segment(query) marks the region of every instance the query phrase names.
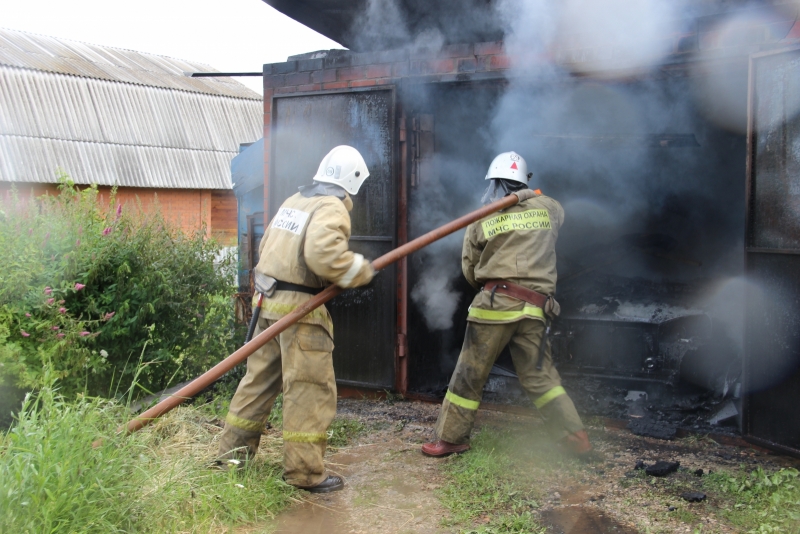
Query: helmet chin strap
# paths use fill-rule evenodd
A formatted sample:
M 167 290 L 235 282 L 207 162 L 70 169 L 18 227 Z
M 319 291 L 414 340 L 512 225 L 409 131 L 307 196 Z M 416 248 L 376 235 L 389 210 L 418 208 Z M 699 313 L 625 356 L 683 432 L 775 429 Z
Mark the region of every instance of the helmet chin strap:
M 481 199 L 482 204 L 485 205 L 500 199 L 512 193 L 523 189 L 527 189 L 529 185 L 513 180 L 492 178 Z

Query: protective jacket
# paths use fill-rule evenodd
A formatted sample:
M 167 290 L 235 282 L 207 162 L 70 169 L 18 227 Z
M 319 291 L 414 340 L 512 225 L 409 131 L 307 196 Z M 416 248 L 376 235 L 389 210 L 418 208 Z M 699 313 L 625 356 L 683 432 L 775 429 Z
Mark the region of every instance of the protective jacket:
M 564 211 L 559 202 L 547 196 L 539 195 L 472 224 L 466 230 L 462 250 L 462 270 L 467 281 L 475 288 L 481 288 L 484 282 L 494 279 L 503 279 L 547 295 L 554 295 L 557 279 L 555 246 L 559 230 L 564 220 Z M 489 291 L 482 290 L 473 298 L 467 321 L 482 323 L 508 323 L 530 318 L 544 320 L 544 314 L 541 309 L 523 301 L 501 294 L 492 295 Z
M 485 384 L 494 363 L 504 347 L 508 345 L 520 383 L 544 417 L 554 438 L 560 439 L 584 429 L 573 403 L 561 385 L 560 377 L 553 363 L 549 345 L 545 345 L 541 369 L 537 364 L 544 331 L 544 310 L 520 299 L 482 289 L 474 299 L 469 311 L 464 343 L 435 427 L 437 438 L 453 444 L 463 444 L 468 442 Z M 505 280 L 551 297 L 555 291 L 557 274 L 555 247 L 558 231 L 564 220 L 564 209 L 554 199 L 539 195 L 470 225 L 466 231 L 462 252 L 462 270 L 470 284 L 479 289 L 488 280 Z
M 247 371 L 231 401 L 225 427 L 220 438 L 219 458 L 253 457 L 258 450 L 261 434 L 278 393 L 283 392 L 284 479 L 290 484 L 303 487 L 315 486 L 327 478 L 323 458 L 326 447 L 328 429 L 336 413 L 336 385 L 332 360 L 333 328 L 328 310 L 320 306 L 253 353 L 247 360 Z M 256 271 L 280 281 L 318 289 L 332 282 L 344 288 L 364 285 L 370 281 L 374 273 L 370 263 L 360 255 L 349 250 L 351 199 L 339 188 L 331 194 L 318 194 L 308 189 L 286 200 L 266 230 L 260 246 L 260 258 Z M 307 293 L 293 290 L 276 290 L 265 296 L 255 332 L 256 336 L 313 296 Z
M 330 283 L 346 288 L 361 286 L 369 282 L 375 271 L 362 255 L 349 250 L 348 243 L 351 233 L 351 226 L 349 212 L 353 207 L 352 201 L 346 193 L 343 199 L 330 195 L 306 197 L 298 193 L 285 201 L 265 231 L 259 248 L 260 258 L 256 269 L 259 273 L 282 281 L 314 288 L 321 288 Z M 261 317 L 271 320 L 278 320 L 312 297 L 310 294 L 292 291 L 280 291 L 262 301 Z M 298 322 L 323 326 L 332 337 L 333 327 L 329 311 L 322 305 Z

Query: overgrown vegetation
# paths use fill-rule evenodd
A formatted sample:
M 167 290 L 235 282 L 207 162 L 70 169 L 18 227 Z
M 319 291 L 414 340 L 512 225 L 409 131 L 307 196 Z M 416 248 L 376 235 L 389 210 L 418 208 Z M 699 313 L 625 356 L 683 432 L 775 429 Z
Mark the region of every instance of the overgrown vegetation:
M 278 434 L 265 435 L 259 456 L 242 470 L 217 471 L 207 468 L 217 451 L 217 412 L 223 412 L 231 392 L 208 399 L 210 405 L 175 410 L 134 435 L 117 434 L 117 429 L 131 417 L 125 406 L 137 396 L 199 374 L 240 345 L 244 331 L 233 323 L 232 258 L 219 259 L 220 248 L 200 231 L 189 236 L 166 221 L 158 209 L 122 208 L 112 196 L 108 203 L 99 203 L 97 188 L 78 189 L 63 176 L 60 195 L 21 200 L 11 193 L 0 204 L 0 246 L 6 253 L 0 256 L 0 378 L 17 389 L 0 388 L 0 392 L 28 393 L 12 427 L 0 437 L 0 532 L 220 532 L 255 523 L 261 527 L 291 501 L 295 490 L 282 482 L 282 443 Z M 331 447 L 342 446 L 365 429 L 359 422 L 341 418 L 328 429 Z M 269 418 L 274 427 L 282 426 L 282 398 Z
M 66 397 L 81 393 L 111 397 L 128 387 L 137 371 L 140 391 L 157 391 L 176 381 L 195 377 L 235 349 L 242 339 L 241 328 L 237 331 L 233 314 L 232 257 L 219 260 L 220 246 L 205 237 L 203 229 L 190 236 L 166 221 L 157 207 L 146 212 L 116 204 L 113 192 L 107 205 L 98 201 L 98 190 L 92 186 L 81 191 L 62 175 L 59 195 L 20 200 L 12 191 L 0 204 L 0 323 L 0 377 L 7 383 L 27 390 L 43 385 L 43 361 L 51 362 L 62 392 Z
M 798 477 L 799 472 L 795 469 L 785 468 L 769 473 L 760 467 L 748 472 L 743 469 L 736 473 L 715 473 L 708 476 L 706 482 L 707 487 L 724 495 L 729 499 L 722 506 L 721 513 L 736 526 L 749 533 L 779 533 L 800 531 L 800 481 Z
M 493 432 L 483 430 L 472 439 L 472 448 L 469 453 L 452 457 L 444 465 L 444 471 L 449 479 L 448 483 L 441 491 L 442 502 L 452 512 L 452 518 L 447 521 L 449 525 L 458 525 L 464 528 L 463 532 L 471 534 L 511 533 L 515 534 L 542 533 L 546 530 L 537 521 L 533 513 L 539 506 L 532 481 L 518 478 L 519 471 L 508 455 L 509 449 L 515 440 L 508 432 Z
M 289 504 L 294 490 L 281 481 L 281 455 L 278 443 L 244 470 L 221 472 L 207 469 L 206 464 L 212 456 L 214 429 L 194 408 L 178 409 L 144 430 L 132 435 L 117 434 L 116 429 L 127 417 L 126 410 L 114 401 L 83 397 L 67 402 L 52 387 L 52 373 L 43 378 L 51 383 L 27 398 L 15 424 L 0 440 L 0 532 L 78 532 L 95 533 L 124 532 L 226 532 L 236 525 L 262 522 Z M 102 443 L 94 449 L 91 444 L 99 438 Z

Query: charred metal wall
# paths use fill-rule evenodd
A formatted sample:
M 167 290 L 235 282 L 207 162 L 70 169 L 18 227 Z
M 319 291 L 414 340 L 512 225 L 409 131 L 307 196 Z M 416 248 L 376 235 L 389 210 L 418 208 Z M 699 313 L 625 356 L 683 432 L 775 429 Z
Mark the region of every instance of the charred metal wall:
M 800 454 L 800 424 L 795 411 L 800 401 L 800 250 L 800 103 L 800 49 L 758 55 L 751 60 L 750 118 L 748 188 L 747 270 L 750 282 L 748 303 L 747 344 L 745 367 L 746 406 L 744 424 L 744 434 L 763 443 L 791 450 L 795 454 Z
M 392 88 L 321 95 L 294 95 L 274 98 L 271 105 L 273 113 L 269 213 L 274 214 L 285 199 L 296 193 L 299 186 L 310 184 L 319 163 L 327 152 L 336 146 L 346 144 L 356 147 L 364 157 L 371 175 L 352 200 L 350 248 L 368 258 L 375 258 L 391 250 L 395 245 L 396 209 L 394 94 Z M 334 364 L 339 382 L 350 385 L 389 388 L 394 386 L 396 309 L 395 268 L 384 269 L 368 286 L 347 291 L 328 304 L 335 326 Z
M 393 188 L 383 189 L 381 194 L 393 196 L 388 207 L 376 197 L 353 211 L 377 209 L 370 218 L 392 211 L 391 228 L 370 231 L 375 247 L 363 250 L 372 258 L 406 233 L 412 238 L 479 205 L 487 165 L 498 151 L 517 150 L 533 165 L 538 187 L 564 204 L 568 219 L 559 238 L 559 300 L 563 300 L 562 337 L 553 344 L 564 371 L 674 383 L 678 376 L 698 374 L 697 383 L 713 388 L 717 376 L 728 376 L 741 354 L 743 292 L 735 288 L 726 294 L 720 283 L 743 273 L 745 133 L 707 118 L 705 107 L 717 105 L 696 98 L 697 79 L 715 79 L 734 89 L 725 96 L 741 109 L 746 109 L 746 55 L 740 50 L 722 60 L 737 64 L 725 77 L 691 66 L 698 48 L 712 46 L 699 28 L 694 34 L 675 36 L 674 51 L 667 64 L 636 80 L 614 81 L 566 76 L 542 79 L 537 87 L 524 86 L 502 42 L 446 45 L 435 50 L 409 49 L 365 53 L 323 52 L 264 67 L 267 189 L 266 206 L 273 210 L 297 185 L 290 176 L 310 177 L 331 140 L 358 145 L 362 132 L 345 125 L 352 112 L 333 100 L 368 88 L 396 90 L 396 105 L 381 127 L 397 138 L 398 146 L 391 158 Z M 393 383 L 385 361 L 394 357 L 397 368 L 408 365 L 408 390 L 439 394 L 446 386 L 461 346 L 467 309 L 474 292 L 460 276 L 461 233 L 409 258 L 407 280 L 388 273 L 379 275 L 384 286 L 365 315 L 355 301 L 335 322 L 337 331 L 337 376 L 353 383 L 383 388 Z M 379 349 L 382 370 L 360 374 L 359 362 L 370 360 Z M 349 133 L 315 139 L 320 124 Z M 374 330 L 373 318 L 395 316 L 401 320 Z M 281 126 L 298 123 L 304 128 L 281 139 Z M 358 340 L 373 336 L 373 329 L 381 339 L 373 345 L 361 346 Z M 736 374 L 719 387 L 732 396 Z M 565 61 L 581 57 L 580 49 L 563 54 Z M 288 162 L 308 161 L 302 171 Z M 402 326 L 406 301 L 408 329 Z M 399 302 L 389 294 L 398 287 Z

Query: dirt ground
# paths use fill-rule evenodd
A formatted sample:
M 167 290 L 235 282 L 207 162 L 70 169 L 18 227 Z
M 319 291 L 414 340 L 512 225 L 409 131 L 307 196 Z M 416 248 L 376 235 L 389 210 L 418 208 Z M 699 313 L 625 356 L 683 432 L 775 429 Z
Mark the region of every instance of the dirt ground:
M 635 436 L 626 430 L 607 427 L 599 419 L 586 421 L 591 438 L 601 459 L 588 465 L 574 460 L 564 464 L 543 457 L 543 462 L 559 466 L 555 468 L 544 466 L 531 472 L 531 486 L 540 497 L 536 514 L 552 534 L 629 534 L 649 532 L 693 532 L 701 525 L 703 532 L 731 533 L 738 531 L 714 512 L 718 502 L 713 494 L 703 503 L 692 504 L 682 501 L 678 495 L 687 489 L 700 489 L 700 478 L 694 472 L 699 469 L 705 471 L 732 470 L 741 465 L 771 467 L 800 467 L 800 461 L 747 448 L 722 445 L 702 436 L 670 441 Z M 326 458 L 330 471 L 346 478 L 344 491 L 323 495 L 303 494 L 302 501 L 279 516 L 274 526 L 277 533 L 337 534 L 382 533 L 391 534 L 460 532 L 465 528 L 444 527 L 441 520 L 449 516 L 439 499 L 437 490 L 447 481 L 440 467 L 445 460 L 425 457 L 419 451 L 420 444 L 429 439 L 440 406 L 421 402 L 394 402 L 339 399 L 339 416 L 360 420 L 369 429 L 350 445 L 328 454 Z M 541 447 L 544 433 L 541 422 L 536 416 L 480 410 L 476 429 L 518 432 L 531 436 L 532 448 Z M 679 461 L 682 469 L 666 478 L 647 477 L 634 467 L 639 460 L 651 464 L 658 460 Z

